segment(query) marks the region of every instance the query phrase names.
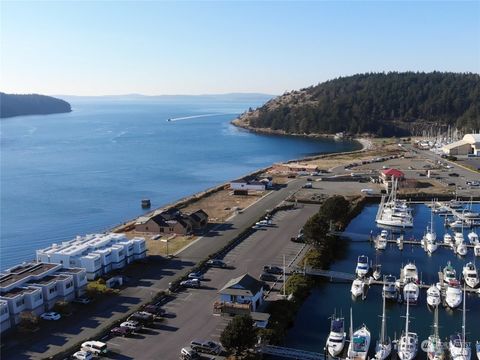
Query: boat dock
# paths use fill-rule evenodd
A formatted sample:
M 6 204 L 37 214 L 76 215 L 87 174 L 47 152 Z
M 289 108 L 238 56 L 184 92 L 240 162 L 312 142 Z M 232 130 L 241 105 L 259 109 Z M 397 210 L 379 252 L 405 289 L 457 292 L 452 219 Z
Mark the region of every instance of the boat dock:
M 261 345 L 256 348 L 262 354 L 275 356 L 283 358 L 297 359 L 308 360 L 325 360 L 326 358 L 324 354 L 296 349 L 277 346 L 267 345 Z

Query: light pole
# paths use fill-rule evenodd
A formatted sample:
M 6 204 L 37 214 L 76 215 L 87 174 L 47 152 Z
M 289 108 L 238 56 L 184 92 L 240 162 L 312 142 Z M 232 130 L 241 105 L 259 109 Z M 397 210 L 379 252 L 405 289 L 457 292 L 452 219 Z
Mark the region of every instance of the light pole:
M 169 255 L 169 249 L 168 247 L 169 239 L 161 239 L 161 243 L 162 242 L 166 243 L 166 256 L 168 259 Z

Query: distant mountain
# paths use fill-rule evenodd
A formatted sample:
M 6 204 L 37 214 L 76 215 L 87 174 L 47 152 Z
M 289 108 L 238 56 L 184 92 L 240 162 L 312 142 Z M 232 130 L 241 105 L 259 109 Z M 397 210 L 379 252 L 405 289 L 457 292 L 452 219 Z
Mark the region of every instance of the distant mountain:
M 63 100 L 53 97 L 35 94 L 28 94 L 24 95 L 14 94 L 7 94 L 0 92 L 0 118 L 3 118 L 24 115 L 30 115 L 49 114 L 71 112 L 71 107 L 69 103 Z
M 479 74 L 441 72 L 423 73 L 415 72 L 368 73 L 334 79 L 311 87 L 287 93 L 271 100 L 255 110 L 251 109 L 232 122 L 236 125 L 254 130 L 291 134 L 333 134 L 339 132 L 347 132 L 353 134 L 368 134 L 380 136 L 393 136 L 421 134 L 422 130 L 451 126 L 467 130 L 480 130 L 480 78 Z

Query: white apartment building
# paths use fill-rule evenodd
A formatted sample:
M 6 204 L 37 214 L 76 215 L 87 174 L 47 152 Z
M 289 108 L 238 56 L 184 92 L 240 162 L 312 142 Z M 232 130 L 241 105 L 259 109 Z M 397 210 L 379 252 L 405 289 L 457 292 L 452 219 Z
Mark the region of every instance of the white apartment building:
M 109 233 L 107 234 L 91 234 L 83 237 L 78 236 L 73 240 L 56 244 L 36 252 L 38 262 L 53 263 L 60 264 L 65 267 L 77 267 L 86 269 L 87 277 L 90 281 L 113 270 L 123 268 L 132 261 L 146 257 L 146 246 L 145 239 L 141 237 L 136 237 L 132 239 L 128 239 L 125 234 Z
M 51 309 L 59 301 L 69 301 L 82 294 L 85 290 L 87 282 L 85 269 L 63 269 L 61 264 L 34 263 L 26 263 L 11 268 L 0 274 L 0 309 L 1 331 L 6 330 L 20 321 L 20 314 L 25 311 L 32 312 L 39 315 Z

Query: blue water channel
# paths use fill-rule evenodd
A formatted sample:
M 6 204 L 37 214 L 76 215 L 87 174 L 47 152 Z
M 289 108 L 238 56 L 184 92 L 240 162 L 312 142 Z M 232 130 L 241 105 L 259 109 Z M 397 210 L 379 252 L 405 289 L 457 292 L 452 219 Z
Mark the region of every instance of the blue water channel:
M 371 332 L 372 338 L 369 357 L 374 355 L 375 342 L 379 338 L 382 308 L 381 286 L 370 286 L 365 300 L 353 299 L 350 292 L 350 284 L 343 283 L 323 283 L 314 289 L 299 311 L 294 325 L 289 332 L 286 341 L 286 346 L 322 353 L 329 331 L 330 322 L 329 318 L 335 310 L 344 314 L 348 333 L 350 307 L 352 307 L 354 328 L 358 327 L 365 323 Z M 476 261 L 477 268 L 480 267 L 480 257 L 475 259 L 472 248 L 464 258 L 457 257 L 450 248 L 440 247 L 431 257 L 419 246 L 406 245 L 401 252 L 395 244 L 389 244 L 386 250 L 377 252 L 368 240 L 371 230 L 375 236 L 380 230 L 375 223 L 375 216 L 379 205 L 368 205 L 357 217 L 353 219 L 345 231 L 350 237 L 347 250 L 343 258 L 337 261 L 331 266 L 331 270 L 354 273 L 358 255 L 365 254 L 373 262 L 377 259 L 382 265 L 382 274 L 391 274 L 399 277 L 401 267 L 410 261 L 416 264 L 422 280 L 428 285 L 438 282 L 438 273 L 450 260 L 457 272 L 457 279 L 461 274 L 463 266 L 467 261 Z M 426 290 L 422 290 L 417 305 L 411 307 L 410 311 L 411 315 L 410 330 L 418 333 L 420 341 L 426 340 L 431 332 L 433 313 L 428 308 L 426 302 Z M 467 313 L 466 327 L 467 331 L 467 340 L 472 342 L 472 359 L 475 358 L 474 342 L 480 339 L 480 294 L 468 294 L 466 303 Z M 439 313 L 440 336 L 443 340 L 461 329 L 462 315 L 461 305 L 458 309 L 452 310 L 441 307 Z M 388 336 L 398 338 L 405 326 L 405 304 L 386 303 Z M 426 205 L 413 205 L 414 221 L 414 228 L 404 231 L 404 239 L 421 239 L 430 220 L 430 210 Z M 434 215 L 434 228 L 438 239 L 442 240 L 445 232 L 444 218 Z M 426 353 L 419 349 L 417 358 L 426 358 Z M 467 235 L 470 229 L 464 229 L 464 237 L 468 244 Z M 479 203 L 472 206 L 476 211 L 480 210 Z M 480 232 L 477 227 L 476 232 Z

